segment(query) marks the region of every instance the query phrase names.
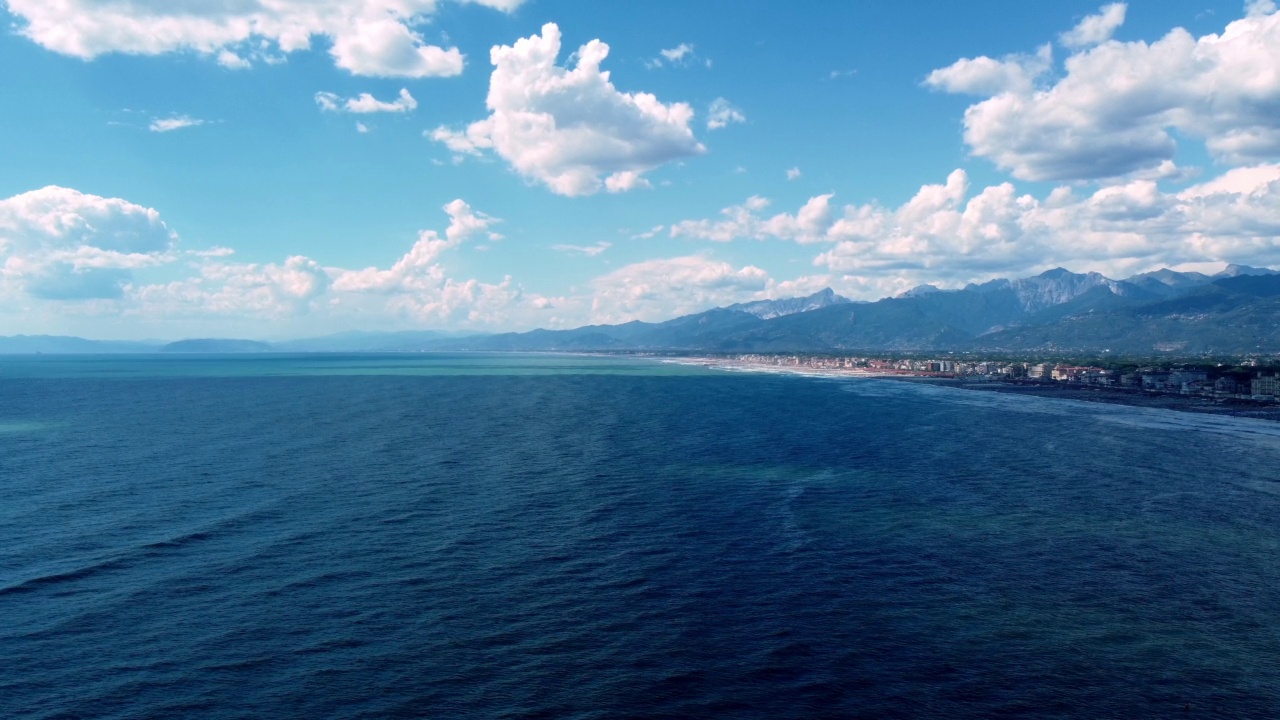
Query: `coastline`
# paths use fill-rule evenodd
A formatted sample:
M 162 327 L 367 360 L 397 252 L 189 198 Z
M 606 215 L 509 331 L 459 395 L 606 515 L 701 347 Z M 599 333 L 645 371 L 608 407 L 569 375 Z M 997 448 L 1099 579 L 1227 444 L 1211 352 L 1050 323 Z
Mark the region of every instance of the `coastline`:
M 726 371 L 797 375 L 812 377 L 847 379 L 865 378 L 929 384 L 965 390 L 1030 396 L 1213 415 L 1256 419 L 1280 422 L 1280 405 L 1242 402 L 1224 402 L 1204 397 L 1167 394 L 1076 383 L 1024 383 L 993 381 L 971 381 L 950 377 L 938 377 L 910 373 L 855 369 L 790 368 L 785 366 L 761 365 L 710 357 L 665 357 L 658 360 L 680 364 L 692 364 Z
M 1024 384 L 999 382 L 969 382 L 943 379 L 898 377 L 893 379 L 908 381 L 922 381 L 968 390 L 1024 395 L 1136 407 L 1161 409 L 1212 415 L 1248 418 L 1280 422 L 1280 406 L 1273 405 L 1219 402 L 1209 398 L 1158 393 L 1065 383 Z

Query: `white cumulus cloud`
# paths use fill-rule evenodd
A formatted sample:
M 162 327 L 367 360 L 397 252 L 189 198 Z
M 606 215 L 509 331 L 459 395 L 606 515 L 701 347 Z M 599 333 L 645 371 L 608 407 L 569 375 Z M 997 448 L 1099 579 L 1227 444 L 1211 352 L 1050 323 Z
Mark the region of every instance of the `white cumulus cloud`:
M 233 263 L 211 258 L 197 266 L 197 274 L 172 282 L 129 286 L 127 290 L 127 313 L 169 317 L 251 314 L 256 317 L 275 318 L 305 312 L 313 300 L 324 294 L 331 284 L 331 277 L 317 262 L 304 256 L 290 256 L 282 263 Z
M 757 197 L 722 211 L 720 220 L 686 220 L 672 226 L 672 236 L 715 241 L 774 239 L 831 245 L 814 259 L 818 266 L 891 289 L 904 289 L 920 282 L 965 282 L 1000 276 L 1018 276 L 1061 265 L 1101 271 L 1116 277 L 1169 266 L 1233 262 L 1260 265 L 1280 264 L 1280 165 L 1267 164 L 1233 169 L 1218 178 L 1175 192 L 1163 192 L 1154 180 L 1130 180 L 1081 194 L 1070 186 L 1060 186 L 1042 198 L 1018 193 L 1010 182 L 989 186 L 973 193 L 964 170 L 952 171 L 945 183 L 923 186 L 912 199 L 895 208 L 873 203 L 832 208 L 830 195 L 814 196 L 795 213 L 767 214 L 768 200 Z
M 1019 178 L 1031 180 L 1096 180 L 1157 171 L 1173 160 L 1178 136 L 1203 141 L 1216 160 L 1233 166 L 1274 159 L 1280 151 L 1280 17 L 1273 4 L 1258 4 L 1244 17 L 1228 24 L 1222 33 L 1194 37 L 1184 29 L 1174 29 L 1156 42 L 1113 40 L 1083 47 L 1066 58 L 1060 78 L 1039 85 L 1041 65 L 1018 57 L 997 61 L 986 58 L 965 59 L 930 74 L 925 83 L 938 89 L 990 96 L 965 110 L 964 139 L 975 155 L 986 158 Z M 1110 23 L 1117 23 L 1123 13 L 1113 4 L 1104 9 L 1095 25 L 1103 29 L 1080 34 L 1079 42 L 1098 40 Z
M 92 327 L 95 318 L 124 318 L 146 332 L 166 334 L 161 328 L 218 328 L 231 333 L 277 333 L 284 327 L 411 327 L 508 328 L 517 323 L 579 324 L 587 318 L 587 298 L 547 298 L 524 291 L 509 275 L 495 282 L 457 277 L 447 269 L 446 252 L 473 239 L 493 240 L 502 237 L 492 230 L 500 221 L 456 199 L 443 207 L 450 221 L 442 231 L 424 230 L 410 249 L 388 268 L 350 269 L 326 266 L 306 255 L 292 254 L 277 262 L 236 262 L 233 249 L 219 246 L 178 252 L 176 234 L 162 221 L 158 211 L 118 198 L 107 198 L 52 186 L 0 200 L 0 312 L 10 327 L 33 332 Z M 547 313 L 563 306 L 572 313 L 561 318 Z
M 611 82 L 610 73 L 599 68 L 609 51 L 608 45 L 596 39 L 576 50 L 576 65 L 571 69 L 555 64 L 561 49 L 561 34 L 556 24 L 543 25 L 542 34 L 521 39 L 512 45 L 491 48 L 492 72 L 487 102 L 491 115 L 460 130 L 439 127 L 428 135 L 459 156 L 494 151 L 526 179 L 543 184 L 557 194 L 572 196 L 590 195 L 604 189 L 616 192 L 644 186 L 642 174 L 667 162 L 705 152 L 689 127 L 695 113 L 686 103 L 663 103 L 650 93 L 620 93 Z
M 106 198 L 56 186 L 51 186 L 0 200 L 0 274 L 5 290 L 47 299 L 119 298 L 136 269 L 168 262 L 177 237 L 161 219 L 157 211 L 117 198 Z
M 993 95 L 1008 91 L 1015 92 L 1028 92 L 1034 89 L 1036 80 L 1052 68 L 1052 45 L 1044 44 L 1033 55 L 1013 54 L 998 60 L 983 56 L 970 59 L 961 59 L 950 66 L 932 71 L 926 78 L 925 85 L 950 92 L 981 95 Z
M 474 237 L 496 238 L 490 228 L 500 220 L 476 211 L 459 198 L 443 207 L 451 222 L 443 232 L 423 230 L 412 247 L 389 268 L 349 269 L 323 266 L 317 260 L 301 255 L 290 256 L 280 263 L 238 263 L 226 261 L 224 253 L 202 255 L 193 275 L 172 282 L 125 286 L 127 312 L 158 318 L 251 316 L 277 319 L 319 313 L 333 321 L 385 323 L 396 318 L 412 324 L 450 324 L 482 326 L 504 321 L 509 311 L 518 310 L 524 292 L 508 277 L 497 283 L 452 277 L 442 260 L 442 254 Z
M 1102 7 L 1098 13 L 1085 17 L 1075 28 L 1059 36 L 1063 45 L 1070 48 L 1078 48 L 1096 45 L 1109 40 L 1115 31 L 1124 23 L 1127 7 L 1126 3 L 1116 2 Z
M 771 285 L 771 279 L 763 269 L 749 265 L 737 268 L 725 262 L 698 255 L 672 258 L 649 260 L 625 266 L 592 280 L 591 316 L 594 322 L 624 322 L 636 319 L 648 321 L 665 320 L 675 316 L 704 310 L 711 307 L 764 297 Z
M 151 55 L 184 51 L 206 55 L 227 68 L 242 69 L 256 61 L 275 62 L 283 54 L 311 49 L 313 39 L 324 39 L 337 66 L 356 75 L 416 77 L 458 75 L 463 69 L 463 56 L 458 49 L 430 45 L 419 32 L 436 12 L 441 0 L 237 0 L 226 2 L 120 2 L 116 0 L 7 0 L 8 11 L 18 18 L 17 32 L 49 50 L 87 60 L 108 53 Z M 515 9 L 523 0 L 467 0 L 506 12 Z
M 755 195 L 740 205 L 732 206 L 721 211 L 722 220 L 686 220 L 673 224 L 670 231 L 671 237 L 683 237 L 721 242 L 728 242 L 739 239 L 750 239 L 761 240 L 771 238 L 791 240 L 804 243 L 829 241 L 827 233 L 832 221 L 832 211 L 829 202 L 833 195 L 827 194 L 813 197 L 795 214 L 781 213 L 766 217 L 762 213 L 771 203 L 766 199 Z
M 487 231 L 498 219 L 473 211 L 467 203 L 458 198 L 443 208 L 450 218 L 450 223 L 443 236 L 433 230 L 423 230 L 410 250 L 387 270 L 371 267 L 360 270 L 335 269 L 334 289 L 340 291 L 390 293 L 428 293 L 439 290 L 447 280 L 445 267 L 438 260 L 445 251 L 458 246 L 470 238 Z

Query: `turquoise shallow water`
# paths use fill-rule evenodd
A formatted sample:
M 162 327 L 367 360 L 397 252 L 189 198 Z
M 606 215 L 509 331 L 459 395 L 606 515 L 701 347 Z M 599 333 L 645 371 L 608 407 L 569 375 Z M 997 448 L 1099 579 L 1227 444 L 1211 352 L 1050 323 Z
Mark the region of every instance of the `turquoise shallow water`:
M 841 381 L 722 372 L 643 360 L 539 355 L 0 358 L 0 717 L 95 717 L 1271 717 L 1280 703 L 1280 424 L 991 394 L 874 380 Z

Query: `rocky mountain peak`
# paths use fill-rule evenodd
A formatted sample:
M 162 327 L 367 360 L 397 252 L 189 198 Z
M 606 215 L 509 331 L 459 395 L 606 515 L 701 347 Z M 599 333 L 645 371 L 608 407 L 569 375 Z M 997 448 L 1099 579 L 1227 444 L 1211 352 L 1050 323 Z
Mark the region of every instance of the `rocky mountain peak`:
M 768 319 L 805 312 L 833 305 L 848 303 L 852 301 L 836 293 L 829 287 L 804 297 L 757 301 L 730 305 L 726 309 L 752 314 L 762 319 Z

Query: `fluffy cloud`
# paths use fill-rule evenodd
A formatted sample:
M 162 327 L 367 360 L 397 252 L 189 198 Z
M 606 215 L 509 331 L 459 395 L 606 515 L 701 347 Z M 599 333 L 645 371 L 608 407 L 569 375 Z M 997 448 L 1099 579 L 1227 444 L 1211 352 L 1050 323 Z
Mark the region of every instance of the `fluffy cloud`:
M 379 325 L 395 321 L 421 324 L 485 326 L 506 321 L 511 312 L 532 312 L 536 296 L 526 299 L 522 290 L 507 276 L 499 284 L 451 277 L 440 256 L 474 237 L 499 238 L 490 228 L 500 220 L 475 211 L 462 200 L 456 200 L 443 207 L 451 221 L 443 233 L 425 229 L 408 252 L 387 269 L 372 267 L 356 270 L 325 266 L 306 256 L 292 256 L 280 263 L 239 263 L 227 261 L 225 252 L 195 254 L 194 274 L 171 282 L 125 285 L 119 311 L 154 318 L 270 318 L 278 322 L 301 316 L 318 314 L 329 321 Z
M 605 178 L 605 188 L 610 193 L 618 193 L 640 188 L 650 188 L 651 184 L 636 171 L 623 171 L 614 173 Z
M 128 286 L 124 311 L 128 313 L 161 316 L 251 315 L 255 317 L 274 318 L 305 312 L 312 301 L 325 293 L 331 283 L 330 275 L 315 261 L 303 256 L 290 256 L 282 263 L 231 263 L 211 258 L 196 266 L 197 275 L 166 283 Z
M 993 95 L 1005 92 L 1029 92 L 1033 90 L 1036 80 L 1052 68 L 1052 46 L 1047 44 L 1040 47 L 1034 55 L 1012 54 L 998 60 L 983 56 L 976 58 L 960 60 L 950 66 L 932 71 L 925 80 L 925 85 L 950 92 L 981 95 Z
M 1217 178 L 1176 192 L 1162 192 L 1154 180 L 1131 180 L 1082 195 L 1063 185 L 1042 198 L 1017 193 L 1010 183 L 995 184 L 972 194 L 965 171 L 955 170 L 943 184 L 923 186 L 912 199 L 894 209 L 875 204 L 849 205 L 838 211 L 831 207 L 831 194 L 813 197 L 795 213 L 765 214 L 769 201 L 758 197 L 724 210 L 721 219 L 684 221 L 672 226 L 672 236 L 724 242 L 737 239 L 775 239 L 832 245 L 814 259 L 816 265 L 856 278 L 881 280 L 878 287 L 906 287 L 923 281 L 964 282 L 998 276 L 1027 274 L 1060 264 L 1122 275 L 1163 267 L 1197 263 L 1235 262 L 1268 265 L 1280 262 L 1280 165 L 1268 164 L 1234 169 Z
M 1060 40 L 1065 47 L 1072 48 L 1078 48 L 1096 45 L 1109 40 L 1115 31 L 1124 23 L 1127 7 L 1125 3 L 1116 2 L 1102 7 L 1099 13 L 1085 17 L 1076 27 L 1060 36 Z
M 739 108 L 735 107 L 724 98 L 717 98 L 710 104 L 708 112 L 707 128 L 711 130 L 723 128 L 732 123 L 746 123 L 746 117 Z
M 732 206 L 721 211 L 722 220 L 688 220 L 673 224 L 670 231 L 671 237 L 683 237 L 722 242 L 727 242 L 739 239 L 752 239 L 761 240 L 769 238 L 785 239 L 805 243 L 829 241 L 828 233 L 832 220 L 832 212 L 829 202 L 833 195 L 827 194 L 811 198 L 795 215 L 782 213 L 767 217 L 761 214 L 771 203 L 766 199 L 755 195 L 740 205 Z
M 329 112 L 344 112 L 362 114 L 383 112 L 400 113 L 407 113 L 417 108 L 418 104 L 406 88 L 402 88 L 396 100 L 388 101 L 380 101 L 369 93 L 362 93 L 354 98 L 342 98 L 332 92 L 318 92 L 315 96 L 315 101 L 321 110 Z
M 18 293 L 49 299 L 115 298 L 120 296 L 135 269 L 160 264 L 171 259 L 176 236 L 164 223 L 156 210 L 133 204 L 121 199 L 86 194 L 67 188 L 50 186 L 0 201 L 0 281 L 9 294 Z
M 334 269 L 334 289 L 339 291 L 389 293 L 421 293 L 440 289 L 447 281 L 445 269 L 437 262 L 442 253 L 485 231 L 499 219 L 473 211 L 467 203 L 458 199 L 443 207 L 451 219 L 443 237 L 433 230 L 420 231 L 417 243 L 390 268 L 383 270 L 373 267 L 357 270 Z
M 443 233 L 425 230 L 410 250 L 388 269 L 368 268 L 357 270 L 323 266 L 312 258 L 296 254 L 278 262 L 234 262 L 232 249 L 222 247 L 178 253 L 174 248 L 177 238 L 155 211 L 117 198 L 105 198 L 57 187 L 50 187 L 0 200 L 0 296 L 6 300 L 6 313 L 35 310 L 47 317 L 65 314 L 140 318 L 144 324 L 194 320 L 242 329 L 267 318 L 276 328 L 316 314 L 327 322 L 382 325 L 398 322 L 482 326 L 506 322 L 511 313 L 529 313 L 536 319 L 539 296 L 528 296 L 508 277 L 497 283 L 452 277 L 440 260 L 443 252 L 476 237 L 497 238 L 491 227 L 500 221 L 456 200 L 443 207 L 451 220 Z M 174 279 L 141 282 L 136 271 L 143 268 Z
M 498 46 L 491 49 L 492 73 L 487 101 L 491 115 L 459 131 L 439 127 L 428 135 L 458 155 L 479 155 L 492 149 L 527 180 L 541 183 L 557 194 L 572 196 L 590 195 L 604 189 L 617 192 L 645 186 L 642 174 L 672 160 L 705 152 L 689 127 L 695 113 L 686 103 L 665 104 L 649 93 L 620 93 L 610 81 L 610 73 L 599 69 L 610 48 L 596 39 L 576 50 L 576 66 L 571 69 L 555 65 L 561 49 L 561 33 L 554 23 L 542 27 L 542 34 L 520 39 L 511 46 Z
M 701 311 L 711 307 L 764 297 L 772 284 L 767 272 L 755 266 L 736 268 L 727 263 L 699 255 L 651 260 L 625 266 L 593 280 L 591 314 L 594 322 L 623 322 L 635 319 L 650 321 L 665 320 L 678 315 Z
M 552 298 L 526 292 L 509 275 L 496 282 L 457 277 L 449 270 L 448 254 L 472 240 L 499 238 L 493 229 L 501 221 L 456 199 L 443 207 L 449 222 L 442 230 L 423 230 L 408 251 L 389 266 L 354 269 L 326 266 L 312 258 L 295 254 L 276 262 L 240 262 L 229 247 L 176 251 L 177 238 L 155 211 L 118 198 L 105 198 L 53 186 L 0 201 L 0 289 L 11 323 L 20 315 L 43 318 L 31 330 L 52 328 L 63 318 L 127 318 L 162 335 L 160 328 L 206 328 L 199 332 L 261 333 L 268 321 L 276 334 L 287 328 L 421 326 L 484 328 L 577 326 L 594 319 L 660 319 L 717 305 L 766 297 L 808 285 L 806 279 L 777 284 L 756 266 L 735 267 L 700 255 L 632 264 L 593 280 L 578 294 Z M 557 245 L 557 250 L 594 257 L 611 247 L 610 242 L 584 246 Z
M 150 55 L 189 50 L 215 59 L 226 68 L 246 68 L 256 60 L 274 61 L 278 54 L 309 50 L 314 37 L 328 39 L 335 65 L 356 75 L 417 77 L 458 75 L 463 69 L 463 55 L 455 48 L 442 48 L 428 44 L 417 30 L 435 12 L 440 0 L 238 0 L 234 2 L 119 2 L 112 0 L 7 0 L 8 11 L 21 19 L 18 32 L 49 50 L 87 60 L 108 53 Z M 463 0 L 505 11 L 514 10 L 523 0 Z
M 1280 16 L 1272 3 L 1254 3 L 1246 17 L 1229 23 L 1223 32 L 1196 38 L 1181 28 L 1152 43 L 1103 41 L 1123 18 L 1123 5 L 1110 5 L 1068 34 L 1068 42 L 1085 47 L 1066 58 L 1062 75 L 1050 84 L 1038 85 L 1044 74 L 1039 64 L 1024 57 L 965 59 L 930 74 L 925 83 L 941 90 L 990 96 L 965 110 L 965 139 L 975 155 L 989 159 L 1019 178 L 1033 180 L 1080 180 L 1108 178 L 1153 171 L 1171 162 L 1176 149 L 1174 133 L 1203 140 L 1216 160 L 1230 164 L 1247 164 L 1276 157 L 1280 148 Z
M 157 322 L 196 318 L 203 324 L 232 322 L 243 328 L 248 319 L 270 319 L 276 329 L 310 316 L 327 324 L 371 326 L 403 325 L 420 326 L 490 327 L 507 323 L 516 315 L 533 323 L 546 316 L 542 309 L 552 304 L 544 298 L 526 294 L 509 276 L 496 283 L 452 277 L 442 260 L 443 253 L 471 239 L 500 237 L 490 229 L 500 220 L 474 210 L 460 199 L 443 207 L 451 220 L 443 233 L 424 229 L 410 250 L 388 268 L 349 269 L 323 266 L 311 257 L 292 256 L 279 263 L 238 263 L 227 260 L 228 251 L 190 253 L 194 274 L 169 282 L 125 285 L 119 303 L 110 311 L 138 316 Z

